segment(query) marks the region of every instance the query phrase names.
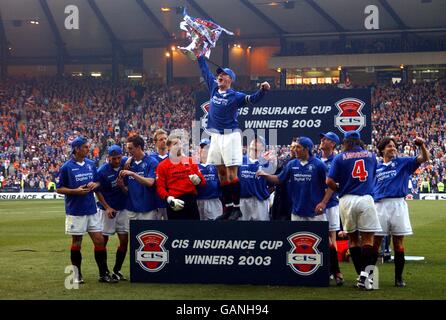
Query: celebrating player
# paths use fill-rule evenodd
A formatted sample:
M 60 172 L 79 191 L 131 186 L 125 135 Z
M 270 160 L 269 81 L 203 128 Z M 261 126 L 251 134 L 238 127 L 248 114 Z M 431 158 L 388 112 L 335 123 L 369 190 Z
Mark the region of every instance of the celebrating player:
M 360 138 L 360 133 L 357 131 L 349 131 L 344 134 L 343 151 L 334 158 L 327 178 L 327 184 L 333 191 L 337 191 L 340 199 L 339 204 L 340 215 L 344 229 L 348 234 L 349 242 L 349 249 L 356 271 L 360 276 L 357 283 L 358 288 L 372 289 L 367 287 L 365 282 L 369 277 L 369 273 L 365 272 L 366 267 L 374 264 L 373 243 L 374 233 L 381 230 L 372 195 L 375 182 L 375 173 L 377 165 L 376 155 L 364 149 L 364 145 Z
M 168 158 L 168 152 L 166 143 L 168 138 L 167 132 L 162 129 L 157 129 L 154 134 L 153 139 L 155 143 L 155 151 L 150 154 L 158 163 L 160 163 Z M 165 201 L 163 200 L 157 195 L 157 203 L 159 218 L 163 220 L 168 220 Z
M 159 217 L 156 204 L 156 193 L 154 185 L 156 176 L 155 171 L 158 164 L 156 160 L 144 153 L 144 141 L 142 137 L 136 135 L 127 139 L 126 147 L 131 157 L 130 167 L 129 170 L 121 170 L 119 174 L 119 178 L 125 178 L 125 183 L 128 187 L 126 207 L 126 215 L 132 220 L 158 220 Z
M 405 287 L 406 285 L 402 277 L 405 262 L 403 240 L 405 235 L 412 235 L 412 230 L 409 218 L 408 207 L 404 197 L 408 194 L 408 183 L 411 176 L 420 165 L 420 164 L 429 160 L 429 154 L 427 150 L 423 139 L 418 137 L 414 140 L 414 144 L 420 148 L 421 154 L 416 157 L 397 157 L 397 144 L 394 138 L 390 137 L 384 137 L 378 144 L 379 155 L 383 157 L 383 161 L 378 164 L 376 176 L 376 185 L 374 191 L 374 197 L 379 220 L 382 231 L 375 234 L 374 242 L 375 256 L 375 262 L 384 236 L 392 235 L 392 239 L 395 253 L 394 257 L 395 273 L 395 287 Z
M 336 232 L 340 230 L 339 201 L 336 193 L 334 193 L 327 204 L 326 212 L 329 223 L 330 247 L 330 273 L 335 278 L 336 284 L 340 286 L 344 283 L 343 275 L 340 271 L 337 252 Z M 334 151 L 336 147 L 340 142 L 339 138 L 334 132 L 320 133 L 321 139 L 320 148 L 322 152 L 321 156 L 319 158 L 322 160 L 329 170 L 335 155 Z
M 122 167 L 122 158 L 123 152 L 120 146 L 113 145 L 108 148 L 108 162 L 103 164 L 98 170 L 98 175 L 100 184 L 100 188 L 95 192 L 99 201 L 98 207 L 102 218 L 102 231 L 104 238 L 104 244 L 106 247 L 109 237 L 117 233 L 119 240 L 119 246 L 116 252 L 116 258 L 111 277 L 116 280 L 127 280 L 121 272 L 122 265 L 125 259 L 128 243 L 129 221 L 125 210 L 128 190 L 119 174 Z
M 234 90 L 230 87 L 236 79 L 235 73 L 230 68 L 217 68 L 217 80 L 209 69 L 205 57 L 202 56 L 197 59 L 202 75 L 206 82 L 210 95 L 210 99 L 209 116 L 207 126 L 207 130 L 211 132 L 211 142 L 207 162 L 209 164 L 216 165 L 218 169 L 218 173 L 222 190 L 224 212 L 220 219 L 238 219 L 242 215 L 240 209 L 240 184 L 237 176 L 238 168 L 242 163 L 242 142 L 237 120 L 238 113 L 238 109 L 248 104 L 258 102 L 271 87 L 267 82 L 263 82 L 260 89 L 252 95 L 248 95 Z
M 325 207 L 333 192 L 326 188 L 325 179 L 326 181 L 326 167 L 321 160 L 312 155 L 313 141 L 307 137 L 298 137 L 296 148 L 297 159 L 291 160 L 282 171 L 279 175 L 268 175 L 261 171 L 256 174 L 263 176 L 269 181 L 275 184 L 283 183 L 290 180 L 290 195 L 292 203 L 292 212 L 291 221 L 327 221 L 325 214 Z
M 86 138 L 80 136 L 73 140 L 71 144 L 72 152 L 72 158 L 64 163 L 59 172 L 59 179 L 56 192 L 65 195 L 65 207 L 66 213 L 65 232 L 72 236 L 71 255 L 71 264 L 77 268 L 74 281 L 81 284 L 85 282 L 81 272 L 81 264 L 82 260 L 81 247 L 83 236 L 87 231 L 94 244 L 94 255 L 99 271 L 99 282 L 111 283 L 116 281 L 109 276 L 107 264 L 107 255 L 102 232 L 101 219 L 97 209 L 94 196 L 92 191 L 100 186 L 96 169 L 94 162 L 86 158 L 89 153 L 89 144 Z

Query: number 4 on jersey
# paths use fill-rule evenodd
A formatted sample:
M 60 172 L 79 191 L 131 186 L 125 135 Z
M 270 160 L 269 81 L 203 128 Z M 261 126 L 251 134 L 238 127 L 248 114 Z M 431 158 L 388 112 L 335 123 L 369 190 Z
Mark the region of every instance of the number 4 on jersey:
M 354 178 L 358 178 L 360 180 L 358 181 L 364 182 L 367 180 L 368 174 L 367 170 L 365 170 L 365 164 L 363 159 L 355 161 L 354 166 L 352 173 L 352 177 Z

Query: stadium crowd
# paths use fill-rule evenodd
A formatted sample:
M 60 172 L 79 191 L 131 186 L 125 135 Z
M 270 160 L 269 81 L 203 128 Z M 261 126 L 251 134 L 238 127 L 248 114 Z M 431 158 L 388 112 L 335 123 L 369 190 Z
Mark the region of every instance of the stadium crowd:
M 0 191 L 47 191 L 56 180 L 60 166 L 70 157 L 69 142 L 79 135 L 88 137 L 91 147 L 91 157 L 98 165 L 108 145 L 116 144 L 123 145 L 127 137 L 137 134 L 141 135 L 148 143 L 148 150 L 153 148 L 152 136 L 156 129 L 162 128 L 168 131 L 175 129 L 183 129 L 190 130 L 195 110 L 193 93 L 197 87 L 183 85 L 170 87 L 157 84 L 122 82 L 115 87 L 108 80 L 72 78 L 59 79 L 53 78 L 38 79 L 20 78 L 13 78 L 0 82 Z M 420 168 L 412 180 L 412 193 L 420 193 L 422 184 L 430 192 L 437 191 L 437 183 L 446 180 L 446 87 L 438 82 L 427 83 L 406 85 L 379 85 L 373 87 L 372 104 L 373 131 L 371 149 L 376 150 L 376 142 L 385 135 L 394 135 L 399 143 L 398 148 L 400 153 L 413 156 L 416 148 L 412 143 L 413 138 L 418 134 L 427 141 L 432 160 Z M 278 148 L 279 159 L 285 158 L 289 153 L 287 145 Z

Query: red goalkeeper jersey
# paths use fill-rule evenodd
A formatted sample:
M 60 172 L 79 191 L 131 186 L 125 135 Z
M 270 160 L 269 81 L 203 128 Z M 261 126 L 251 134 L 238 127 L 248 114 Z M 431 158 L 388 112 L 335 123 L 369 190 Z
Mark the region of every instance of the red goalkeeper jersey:
M 164 200 L 169 196 L 178 197 L 185 194 L 193 194 L 197 195 L 197 191 L 196 188 L 190 180 L 189 175 L 196 174 L 200 177 L 201 181 L 199 186 L 204 186 L 206 183 L 205 178 L 199 170 L 197 164 L 192 163 L 192 158 L 183 156 L 179 163 L 174 163 L 168 158 L 160 163 L 159 164 L 156 170 L 156 189 L 159 196 Z

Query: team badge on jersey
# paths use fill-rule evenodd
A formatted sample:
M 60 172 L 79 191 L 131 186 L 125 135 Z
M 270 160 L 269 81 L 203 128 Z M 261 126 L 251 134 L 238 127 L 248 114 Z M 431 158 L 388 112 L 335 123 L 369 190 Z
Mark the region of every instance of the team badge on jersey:
M 160 231 L 149 230 L 141 233 L 137 235 L 137 239 L 141 246 L 136 250 L 136 262 L 145 270 L 149 272 L 157 272 L 161 270 L 169 261 L 169 252 L 163 247 L 168 237 Z
M 322 253 L 318 250 L 317 245 L 321 242 L 321 238 L 317 235 L 309 232 L 298 232 L 291 235 L 287 238 L 291 246 L 291 250 L 287 254 L 287 265 L 289 265 L 293 271 L 300 275 L 307 276 L 316 272 L 322 264 Z
M 340 112 L 335 116 L 335 126 L 343 133 L 354 130 L 359 131 L 366 125 L 366 116 L 362 114 L 361 109 L 364 107 L 365 103 L 359 99 L 353 98 L 345 98 L 334 103 Z

